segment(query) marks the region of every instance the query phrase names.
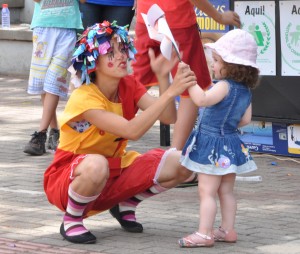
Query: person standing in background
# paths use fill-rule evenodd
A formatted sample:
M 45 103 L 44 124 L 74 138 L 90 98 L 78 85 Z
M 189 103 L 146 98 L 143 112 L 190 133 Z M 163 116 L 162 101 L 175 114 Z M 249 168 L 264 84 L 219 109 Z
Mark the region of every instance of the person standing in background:
M 182 61 L 188 64 L 196 76 L 199 86 L 205 89 L 211 84 L 211 80 L 198 28 L 194 6 L 201 10 L 220 24 L 232 25 L 240 28 L 240 19 L 237 13 L 231 11 L 227 11 L 223 13 L 218 12 L 208 0 L 171 0 L 167 1 L 147 0 L 138 0 L 137 5 L 137 20 L 135 28 L 135 46 L 137 50 L 136 61 L 132 63 L 133 71 L 139 81 L 147 87 L 157 85 L 157 81 L 155 76 L 151 70 L 149 62 L 148 49 L 152 47 L 157 55 L 160 51 L 160 43 L 149 38 L 146 26 L 140 13 L 147 13 L 149 9 L 153 4 L 157 4 L 165 13 L 166 19 L 173 35 L 175 40 L 179 43 L 179 50 L 183 52 Z M 174 127 L 171 146 L 181 151 L 194 125 L 197 116 L 198 110 L 190 98 L 188 91 L 181 94 L 178 112 L 178 116 Z M 176 72 L 177 66 L 172 71 L 173 77 Z M 196 177 L 188 180 L 196 181 Z
M 39 129 L 32 134 L 32 138 L 26 145 L 23 151 L 30 155 L 43 155 L 46 151 L 47 132 L 50 125 L 50 130 L 47 148 L 52 150 L 56 150 L 59 139 L 59 132 L 56 114 L 56 110 L 60 97 L 66 98 L 68 94 L 69 78 L 68 68 L 71 64 L 72 53 L 76 42 L 76 30 L 83 30 L 78 0 L 63 0 L 59 1 L 35 0 L 34 12 L 31 25 L 31 29 L 33 29 L 33 50 L 27 91 L 29 94 L 40 95 L 43 106 L 43 111 Z M 86 0 L 80 0 L 82 4 Z
M 86 4 L 80 4 L 80 9 L 82 16 L 83 25 L 85 29 L 90 26 L 96 23 L 102 22 L 103 20 L 107 20 L 111 21 L 116 20 L 120 26 L 125 26 L 129 24 L 130 27 L 133 17 L 135 13 L 136 4 L 136 0 L 117 0 L 113 1 L 107 0 L 86 0 Z M 129 31 L 129 26 L 128 29 Z

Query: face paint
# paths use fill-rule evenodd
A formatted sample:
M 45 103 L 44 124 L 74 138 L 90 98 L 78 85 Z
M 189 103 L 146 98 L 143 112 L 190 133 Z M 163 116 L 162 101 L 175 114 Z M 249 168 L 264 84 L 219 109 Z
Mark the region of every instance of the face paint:
M 113 67 L 113 63 L 111 62 L 109 62 L 108 65 L 109 68 L 112 68 Z
M 108 53 L 108 57 L 109 61 L 112 61 L 114 57 L 114 52 L 112 51 Z
M 111 43 L 111 47 L 108 53 L 108 57 L 109 61 L 112 61 L 114 57 L 114 45 L 112 41 Z

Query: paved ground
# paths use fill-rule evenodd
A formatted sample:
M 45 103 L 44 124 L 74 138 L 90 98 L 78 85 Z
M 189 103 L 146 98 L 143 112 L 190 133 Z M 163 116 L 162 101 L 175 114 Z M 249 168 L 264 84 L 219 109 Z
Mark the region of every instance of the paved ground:
M 262 176 L 262 182 L 247 182 L 237 181 L 236 190 L 238 201 L 238 210 L 236 224 L 236 228 L 239 234 L 239 241 L 235 244 L 216 243 L 214 248 L 200 249 L 180 249 L 177 244 L 177 238 L 196 230 L 198 222 L 198 205 L 197 186 L 183 189 L 176 188 L 146 201 L 141 204 L 137 212 L 137 217 L 144 226 L 144 234 L 131 234 L 123 231 L 108 212 L 86 219 L 85 224 L 99 239 L 95 245 L 75 245 L 63 240 L 58 232 L 62 217 L 62 213 L 48 203 L 43 192 L 43 172 L 52 159 L 53 154 L 50 150 L 46 155 L 39 157 L 31 157 L 23 153 L 23 146 L 29 139 L 32 132 L 37 128 L 41 113 L 40 99 L 26 94 L 27 82 L 26 78 L 0 76 L 0 121 L 1 126 L 0 147 L 0 254 L 7 253 L 94 253 L 117 254 L 142 253 L 142 254 L 169 253 L 251 253 L 280 254 L 284 253 L 293 254 L 300 253 L 300 231 L 299 227 L 300 215 L 300 160 L 289 158 L 255 154 L 254 157 L 260 169 L 252 175 Z M 156 124 L 139 142 L 131 143 L 129 147 L 142 152 L 159 145 L 159 124 Z M 60 102 L 58 112 L 62 110 L 65 102 Z M 221 219 L 218 214 L 216 227 Z

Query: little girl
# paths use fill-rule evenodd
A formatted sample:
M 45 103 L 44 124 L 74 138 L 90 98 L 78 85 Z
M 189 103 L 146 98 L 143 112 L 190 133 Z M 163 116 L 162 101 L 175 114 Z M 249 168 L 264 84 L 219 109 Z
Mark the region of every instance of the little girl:
M 197 231 L 179 240 L 180 247 L 212 247 L 215 241 L 236 242 L 237 236 L 234 226 L 237 206 L 233 191 L 236 174 L 247 173 L 257 169 L 256 165 L 244 144 L 239 138 L 237 128 L 250 123 L 252 114 L 251 99 L 251 90 L 256 86 L 259 75 L 259 70 L 256 64 L 257 52 L 257 46 L 253 37 L 248 32 L 238 29 L 229 32 L 214 43 L 205 44 L 212 50 L 213 61 L 212 68 L 216 79 L 220 81 L 213 85 L 211 89 L 204 91 L 198 86 L 189 87 L 189 93 L 193 101 L 197 106 L 205 108 L 197 127 L 191 134 L 183 150 L 180 163 L 191 171 L 198 173 L 198 189 L 200 200 L 200 223 Z M 217 229 L 213 230 L 217 207 L 215 198 L 218 193 L 222 217 L 221 226 Z

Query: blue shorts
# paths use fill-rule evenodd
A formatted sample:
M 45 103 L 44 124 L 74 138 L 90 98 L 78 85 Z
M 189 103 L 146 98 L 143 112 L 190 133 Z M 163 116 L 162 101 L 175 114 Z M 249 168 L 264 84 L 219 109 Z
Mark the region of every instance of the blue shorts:
M 27 93 L 32 94 L 39 94 L 50 93 L 61 97 L 66 98 L 68 94 L 70 75 L 67 69 L 68 69 L 71 64 L 71 59 L 76 40 L 76 33 L 74 29 L 48 28 L 36 27 L 33 31 L 33 49 Z

